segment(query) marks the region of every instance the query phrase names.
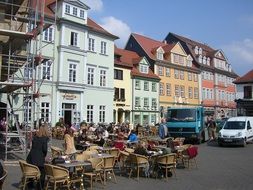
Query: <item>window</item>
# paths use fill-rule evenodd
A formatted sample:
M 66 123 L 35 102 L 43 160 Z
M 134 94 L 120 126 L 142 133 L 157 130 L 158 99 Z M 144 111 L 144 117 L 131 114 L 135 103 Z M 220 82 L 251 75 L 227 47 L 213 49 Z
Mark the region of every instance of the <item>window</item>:
M 213 91 L 214 90 L 210 89 L 210 99 L 213 99 Z
M 141 90 L 139 89 L 141 89 L 140 82 L 139 80 L 135 80 L 135 89 Z
M 84 18 L 84 10 L 80 10 L 80 18 Z
M 197 82 L 198 80 L 198 75 L 196 74 L 194 74 L 194 81 Z
M 144 100 L 144 107 L 147 107 L 145 108 L 149 107 L 149 98 L 145 97 Z
M 184 57 L 180 55 L 179 56 L 179 64 L 184 65 Z
M 77 8 L 75 7 L 73 7 L 73 15 L 76 16 L 77 16 Z
M 32 103 L 30 99 L 28 98 L 24 98 L 24 110 L 27 110 L 25 111 L 24 112 L 24 121 L 27 122 L 31 122 L 32 116 Z
M 199 55 L 198 59 L 199 63 L 202 63 L 202 55 Z
M 24 77 L 27 79 L 32 79 L 33 77 L 33 69 L 28 67 L 25 67 L 24 70 Z
M 156 92 L 157 91 L 157 87 L 156 83 L 152 83 L 152 92 Z
M 199 53 L 201 56 L 202 52 L 202 48 L 199 48 Z
M 148 81 L 144 81 L 144 89 L 145 91 L 149 91 L 149 82 Z
M 206 99 L 210 99 L 209 89 L 206 89 Z
M 94 85 L 94 68 L 88 68 L 88 73 L 87 78 L 88 76 L 87 80 L 87 84 L 90 85 Z
M 164 75 L 163 71 L 163 67 L 162 66 L 158 66 L 158 74 L 159 76 L 163 76 Z
M 67 5 L 66 3 L 65 8 L 65 13 L 70 14 L 70 5 Z
M 244 86 L 244 99 L 251 99 L 252 97 L 252 86 Z
M 88 50 L 91 51 L 93 51 L 94 53 L 95 49 L 95 39 L 91 38 L 89 38 Z
M 188 87 L 188 96 L 191 100 L 193 97 L 193 88 L 192 87 Z
M 206 99 L 206 89 L 204 88 L 203 87 L 202 92 L 203 100 Z
M 198 94 L 198 88 L 196 86 L 194 89 L 194 98 L 197 99 L 198 99 L 199 95 Z
M 89 123 L 93 122 L 93 107 L 95 106 L 91 105 L 87 105 L 87 122 Z
M 42 121 L 46 122 L 50 122 L 50 103 L 48 102 L 42 102 L 41 105 L 41 117 Z
M 140 107 L 140 97 L 135 97 L 135 107 Z
M 146 65 L 140 65 L 140 71 L 141 73 L 145 73 L 148 74 L 148 66 Z
M 178 97 L 180 96 L 179 91 L 179 85 L 175 85 L 175 96 Z
M 166 94 L 167 96 L 171 96 L 171 84 L 170 83 L 166 83 Z
M 180 71 L 180 79 L 183 80 L 184 80 L 184 71 Z
M 50 28 L 45 29 L 43 33 L 43 40 L 48 42 L 52 42 L 53 40 L 53 27 L 48 27 Z
M 77 40 L 78 34 L 75 32 L 71 32 L 71 38 L 70 45 L 75 46 L 77 46 L 77 42 L 78 38 Z
M 175 69 L 174 72 L 174 78 L 177 79 L 179 78 L 179 70 Z
M 157 99 L 156 98 L 152 98 L 152 108 L 156 108 L 157 106 Z
M 119 88 L 114 88 L 114 101 L 117 100 L 119 100 Z
M 123 80 L 123 71 L 122 70 L 114 69 L 114 79 L 121 80 Z
M 159 95 L 164 95 L 164 83 L 161 83 L 160 81 L 159 86 Z
M 51 67 L 52 61 L 50 60 L 45 62 L 42 64 L 42 79 L 50 80 L 51 76 Z
M 170 77 L 170 68 L 166 68 L 166 77 Z
M 188 80 L 191 81 L 192 81 L 192 73 L 190 72 L 188 72 Z
M 121 101 L 125 101 L 125 89 L 122 89 L 121 87 L 120 92 L 120 99 Z
M 69 82 L 76 82 L 76 64 L 70 63 L 69 66 Z
M 100 53 L 104 55 L 106 55 L 106 44 L 107 46 L 106 42 L 102 41 L 101 44 L 101 52 Z
M 180 87 L 180 94 L 183 99 L 185 96 L 185 88 L 182 84 Z
M 105 121 L 105 106 L 104 105 L 100 105 L 99 108 L 99 122 L 100 122 L 104 123 Z
M 198 46 L 196 46 L 194 50 L 196 55 L 198 55 L 199 51 L 198 50 Z
M 157 54 L 157 59 L 159 60 L 163 60 L 163 52 L 162 51 L 158 51 Z
M 100 86 L 101 86 L 105 87 L 106 85 L 106 70 L 100 70 Z
M 179 55 L 177 54 L 173 54 L 174 63 L 178 63 L 179 61 Z

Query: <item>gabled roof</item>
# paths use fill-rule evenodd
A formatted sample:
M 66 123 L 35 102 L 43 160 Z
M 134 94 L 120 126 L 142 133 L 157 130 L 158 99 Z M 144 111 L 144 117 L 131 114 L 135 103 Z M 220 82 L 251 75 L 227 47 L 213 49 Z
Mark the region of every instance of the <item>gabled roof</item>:
M 150 58 L 154 60 L 156 60 L 156 58 L 154 54 L 152 52 L 158 48 L 161 47 L 165 46 L 166 44 L 162 42 L 155 40 L 152 39 L 135 33 L 130 34 L 133 36 L 143 49 L 149 57 Z
M 153 73 L 149 66 L 149 70 L 148 74 L 142 73 L 139 72 L 138 68 L 140 61 L 145 57 L 140 57 L 136 52 L 123 49 L 117 48 L 115 45 L 115 56 L 116 54 L 119 58 L 119 60 L 115 59 L 115 65 L 126 67 L 129 67 L 131 70 L 131 75 L 136 77 L 136 76 L 155 79 L 161 80 L 160 79 L 156 74 Z
M 253 69 L 247 73 L 243 76 L 236 79 L 233 83 L 238 84 L 249 83 L 253 83 Z

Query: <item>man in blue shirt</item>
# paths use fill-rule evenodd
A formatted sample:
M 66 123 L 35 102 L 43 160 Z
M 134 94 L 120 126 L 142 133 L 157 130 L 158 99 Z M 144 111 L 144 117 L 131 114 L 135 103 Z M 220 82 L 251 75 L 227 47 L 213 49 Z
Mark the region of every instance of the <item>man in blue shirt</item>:
M 138 139 L 137 135 L 136 135 L 134 130 L 131 130 L 131 132 L 128 138 L 129 143 L 130 142 L 134 142 L 138 141 Z
M 168 129 L 166 125 L 166 121 L 163 117 L 161 120 L 161 122 L 158 129 L 159 137 L 163 139 L 167 137 L 168 135 Z

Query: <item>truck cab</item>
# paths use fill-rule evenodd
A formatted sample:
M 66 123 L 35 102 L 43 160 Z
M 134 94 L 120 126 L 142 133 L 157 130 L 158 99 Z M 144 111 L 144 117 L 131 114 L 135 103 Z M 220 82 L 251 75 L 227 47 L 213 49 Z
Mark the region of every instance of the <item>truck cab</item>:
M 168 108 L 167 117 L 167 124 L 168 130 L 171 136 L 174 137 L 184 137 L 187 139 L 191 139 L 195 140 L 199 143 L 208 139 L 208 131 L 205 126 L 204 119 L 204 108 L 202 107 L 189 107 L 185 108 L 179 107 L 181 108 Z

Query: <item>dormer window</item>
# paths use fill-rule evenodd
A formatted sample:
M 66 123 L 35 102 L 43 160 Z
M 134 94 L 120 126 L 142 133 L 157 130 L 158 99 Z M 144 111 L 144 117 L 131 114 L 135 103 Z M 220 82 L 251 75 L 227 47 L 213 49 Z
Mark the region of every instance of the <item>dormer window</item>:
M 199 55 L 199 63 L 202 63 L 202 55 Z
M 70 5 L 66 4 L 65 7 L 65 13 L 70 14 Z
M 185 66 L 192 67 L 192 62 L 193 60 L 191 56 L 189 54 L 187 57 L 187 65 Z
M 139 70 L 142 74 L 143 73 L 148 74 L 148 66 L 146 65 L 140 65 Z
M 207 61 L 207 65 L 210 66 L 210 58 L 208 56 Z
M 84 18 L 84 10 L 80 10 L 80 18 Z
M 75 7 L 73 7 L 73 15 L 76 16 L 77 16 L 77 8 Z
M 198 55 L 199 51 L 199 49 L 197 45 L 194 50 L 196 55 Z
M 163 60 L 163 52 L 161 51 L 157 51 L 157 59 L 159 60 Z
M 206 57 L 204 55 L 203 60 L 203 64 L 206 64 Z
M 199 48 L 199 54 L 202 55 L 202 48 Z

